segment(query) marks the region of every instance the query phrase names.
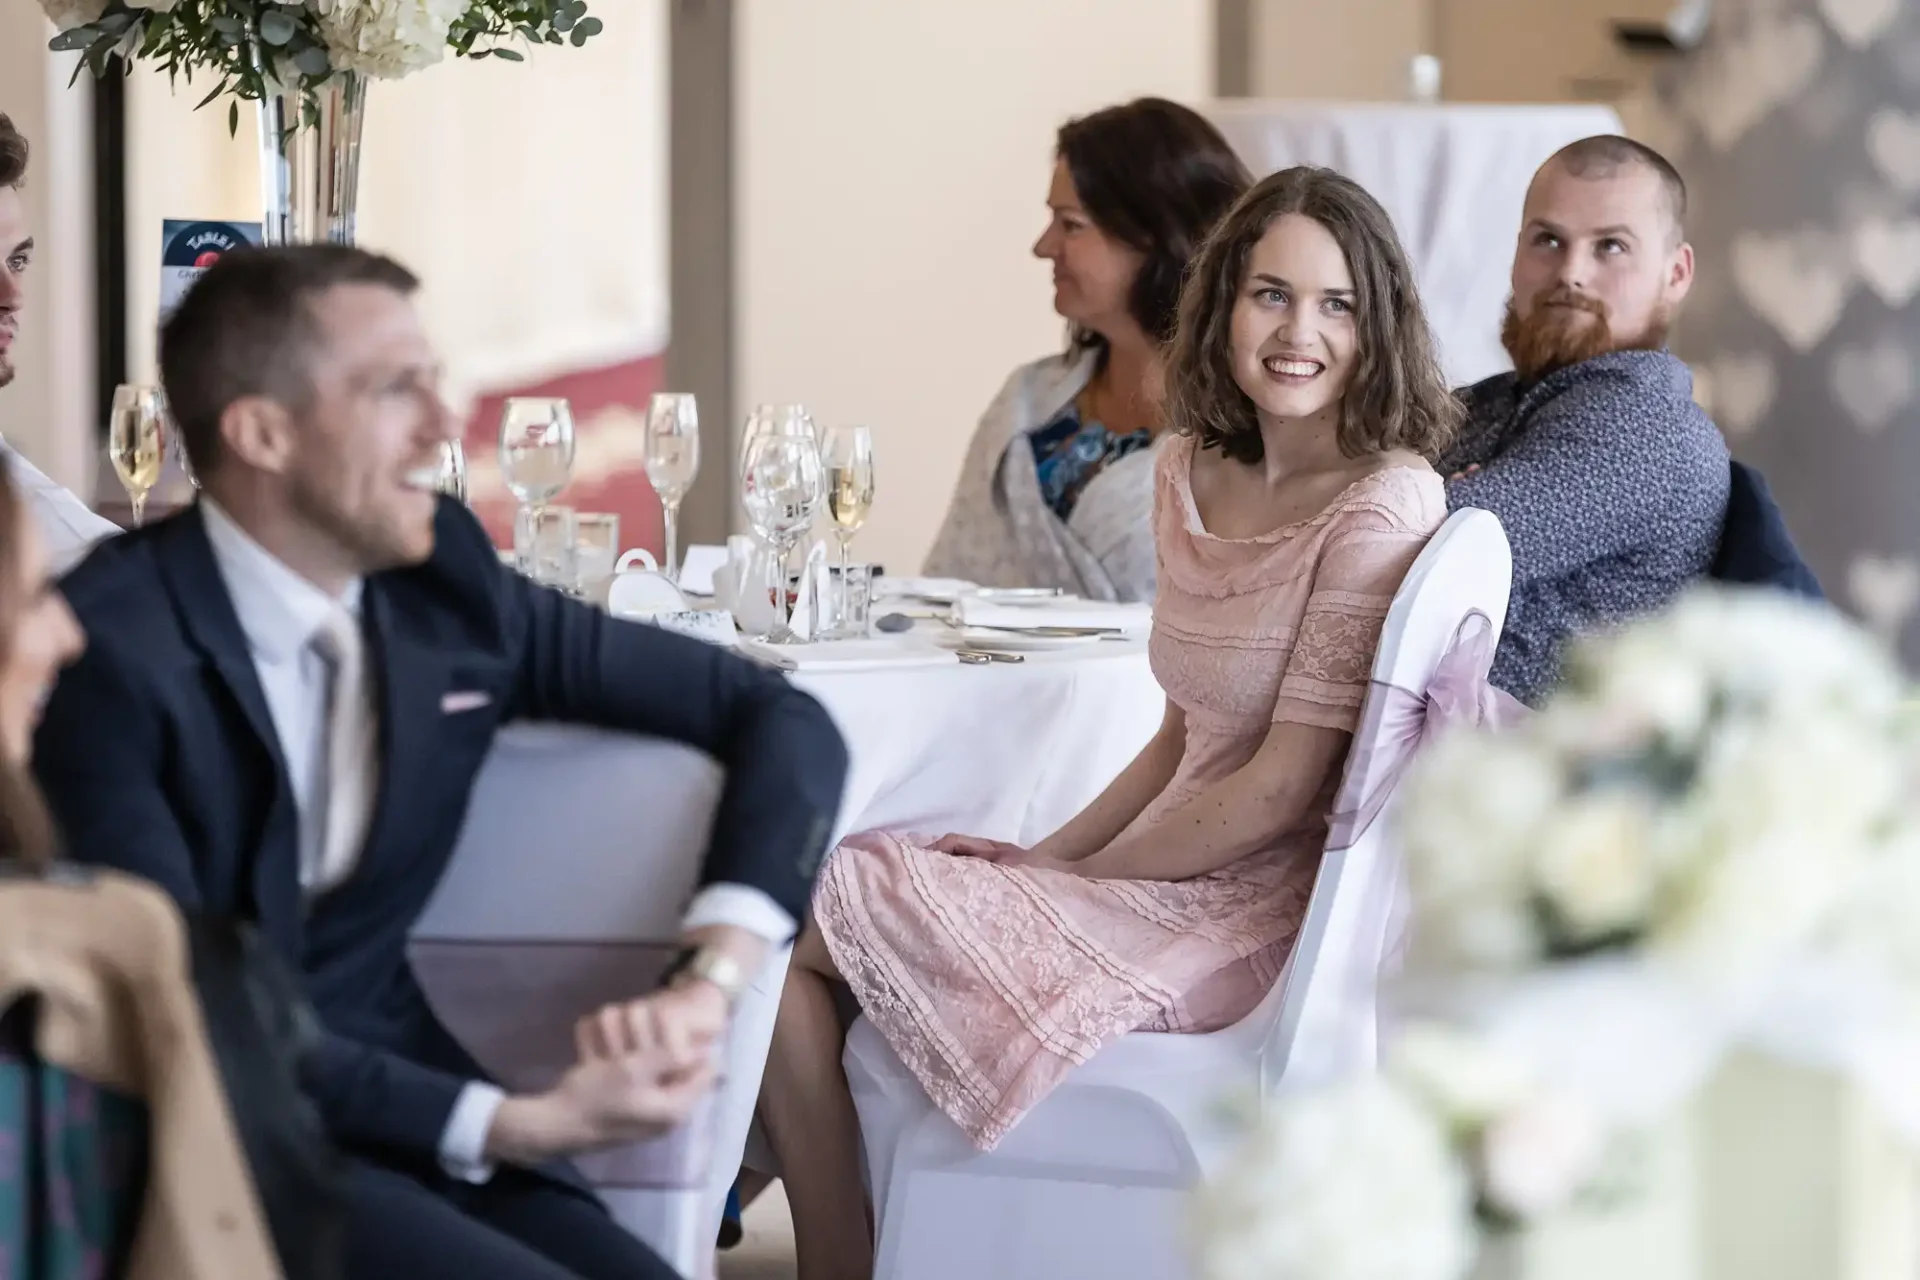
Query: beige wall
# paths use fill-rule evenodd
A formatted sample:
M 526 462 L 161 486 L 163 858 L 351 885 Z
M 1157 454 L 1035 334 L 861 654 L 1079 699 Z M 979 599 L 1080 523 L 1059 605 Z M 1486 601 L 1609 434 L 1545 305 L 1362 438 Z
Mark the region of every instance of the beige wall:
M 1446 0 L 1439 29 L 1447 97 L 1454 100 L 1515 102 L 1587 100 L 1613 102 L 1639 86 L 1662 61 L 1659 56 L 1626 54 L 1614 41 L 1610 24 L 1617 20 L 1660 21 L 1672 7 L 1668 0 Z
M 1318 99 L 1397 101 L 1407 97 L 1409 61 L 1429 44 L 1430 0 L 1342 0 L 1334 5 L 1315 0 L 1250 0 L 1252 59 L 1249 97 L 1293 100 Z
M 1042 228 L 1053 131 L 1066 117 L 1147 92 L 1193 101 L 1210 95 L 1212 75 L 1212 0 L 978 0 L 938 6 L 894 0 L 745 0 L 736 27 L 737 197 L 736 404 L 798 400 L 825 423 L 865 423 L 875 431 L 878 483 L 875 511 L 858 544 L 861 554 L 899 573 L 915 570 L 929 547 L 976 419 L 1013 366 L 1060 348 L 1063 328 L 1051 311 L 1047 269 L 1027 253 Z
M 93 418 L 92 207 L 90 197 L 90 94 L 85 83 L 69 91 L 72 57 L 48 53 L 46 45 L 53 32 L 37 4 L 0 4 L 0 108 L 29 139 L 32 150 L 25 200 L 38 247 L 30 283 L 29 310 L 14 352 L 19 376 L 0 396 L 0 426 L 8 440 L 56 480 L 87 493 L 92 488 L 97 434 Z
M 1437 52 L 1443 61 L 1443 97 L 1455 101 L 1552 102 L 1579 100 L 1612 101 L 1639 85 L 1659 60 L 1627 55 L 1614 44 L 1610 24 L 1616 20 L 1659 20 L 1667 14 L 1670 0 L 1350 0 L 1330 5 L 1314 0 L 1248 0 L 1252 42 L 1251 96 L 1282 99 L 1403 100 L 1407 93 L 1409 60 L 1419 52 Z

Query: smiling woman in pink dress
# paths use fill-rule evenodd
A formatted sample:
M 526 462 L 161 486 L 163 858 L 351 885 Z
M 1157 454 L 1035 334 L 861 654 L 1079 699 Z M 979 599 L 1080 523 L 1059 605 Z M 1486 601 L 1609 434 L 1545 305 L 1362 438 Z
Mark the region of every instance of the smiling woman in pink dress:
M 1172 440 L 1157 463 L 1154 516 L 1160 578 L 1150 656 L 1168 703 L 1161 731 L 1084 812 L 1031 850 L 955 835 L 926 847 L 878 834 L 851 841 L 831 854 L 814 895 L 814 917 L 794 950 L 760 1102 L 764 1130 L 788 1177 L 802 1280 L 853 1280 L 871 1273 L 872 1241 L 861 1188 L 856 1119 L 840 1062 L 842 1035 L 829 982 L 842 981 L 931 1098 L 983 1149 L 994 1144 L 1074 1066 L 1131 1029 L 1204 1033 L 1245 1017 L 1278 976 L 1301 924 L 1325 835 L 1325 816 L 1360 708 L 1385 612 L 1405 572 L 1447 514 L 1442 482 L 1429 465 L 1457 421 L 1407 260 L 1384 212 L 1362 188 L 1328 170 L 1292 169 L 1267 178 L 1238 202 L 1200 253 L 1184 291 L 1167 374 Z

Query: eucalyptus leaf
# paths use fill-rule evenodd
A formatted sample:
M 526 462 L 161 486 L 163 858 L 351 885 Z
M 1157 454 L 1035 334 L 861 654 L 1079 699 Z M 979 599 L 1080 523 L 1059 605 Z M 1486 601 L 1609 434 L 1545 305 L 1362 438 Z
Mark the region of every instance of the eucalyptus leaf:
M 98 33 L 94 27 L 83 26 L 69 29 L 56 35 L 49 43 L 49 50 L 57 52 L 66 52 L 85 49 L 93 42 Z
M 262 42 L 275 47 L 286 45 L 293 37 L 298 29 L 295 20 L 278 9 L 262 14 L 259 24 L 259 34 Z
M 574 26 L 576 19 L 570 11 L 555 12 L 551 20 L 551 25 L 555 32 L 564 33 L 568 31 Z
M 604 24 L 600 19 L 593 17 L 588 17 L 581 20 L 575 28 L 574 33 L 574 41 L 576 46 L 584 44 L 585 40 L 598 35 L 604 30 Z
M 525 58 L 519 51 L 508 48 L 495 48 L 490 51 L 492 56 L 511 62 L 524 62 Z
M 332 70 L 329 56 L 324 47 L 315 46 L 304 50 L 294 56 L 293 63 L 305 76 L 322 77 Z
M 228 117 L 230 136 L 236 136 L 239 122 L 239 111 L 238 100 L 230 102 Z

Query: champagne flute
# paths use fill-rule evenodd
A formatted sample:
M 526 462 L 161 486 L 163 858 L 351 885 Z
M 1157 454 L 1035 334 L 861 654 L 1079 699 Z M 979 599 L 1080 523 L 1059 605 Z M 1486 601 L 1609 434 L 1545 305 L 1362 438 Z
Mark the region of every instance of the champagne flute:
M 699 463 L 698 417 L 695 396 L 682 393 L 656 393 L 650 400 L 646 426 L 645 467 L 649 480 L 662 503 L 665 529 L 665 573 L 670 582 L 679 582 L 679 552 L 678 523 L 680 505 L 697 475 Z
M 742 476 L 743 503 L 755 532 L 774 548 L 772 571 L 774 598 L 774 626 L 769 638 L 778 640 L 788 633 L 788 562 L 793 548 L 811 526 L 823 498 L 822 458 L 810 432 L 804 435 L 777 430 L 762 434 L 747 451 Z
M 836 631 L 846 633 L 847 601 L 851 541 L 868 516 L 876 492 L 871 431 L 863 426 L 833 427 L 826 434 L 824 450 L 826 501 L 838 550 L 838 596 L 842 621 Z
M 131 501 L 133 523 L 137 527 L 143 524 L 147 496 L 159 479 L 164 459 L 167 430 L 164 399 L 159 388 L 150 385 L 122 384 L 114 392 L 110 413 L 109 456 L 115 471 Z

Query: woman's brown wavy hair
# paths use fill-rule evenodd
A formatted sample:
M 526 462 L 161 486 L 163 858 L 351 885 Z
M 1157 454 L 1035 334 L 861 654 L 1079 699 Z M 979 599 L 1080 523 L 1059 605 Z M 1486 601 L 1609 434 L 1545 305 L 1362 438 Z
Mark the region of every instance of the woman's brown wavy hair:
M 0 859 L 13 859 L 39 867 L 51 861 L 56 851 L 53 823 L 41 793 L 24 766 L 0 758 Z M 5 458 L 0 456 L 0 671 L 9 663 L 29 596 L 22 559 L 22 533 L 26 526 L 26 509 Z
M 1274 221 L 1289 214 L 1302 214 L 1325 227 L 1342 249 L 1353 283 L 1358 362 L 1342 401 L 1337 442 L 1349 458 L 1402 447 L 1434 460 L 1452 439 L 1463 412 L 1448 388 L 1418 293 L 1411 264 L 1382 206 L 1357 183 L 1329 169 L 1296 166 L 1264 178 L 1235 203 L 1199 250 L 1184 287 L 1167 365 L 1167 419 L 1172 429 L 1243 463 L 1261 462 L 1264 449 L 1254 405 L 1234 379 L 1231 346 L 1233 313 L 1247 282 L 1250 253 Z

